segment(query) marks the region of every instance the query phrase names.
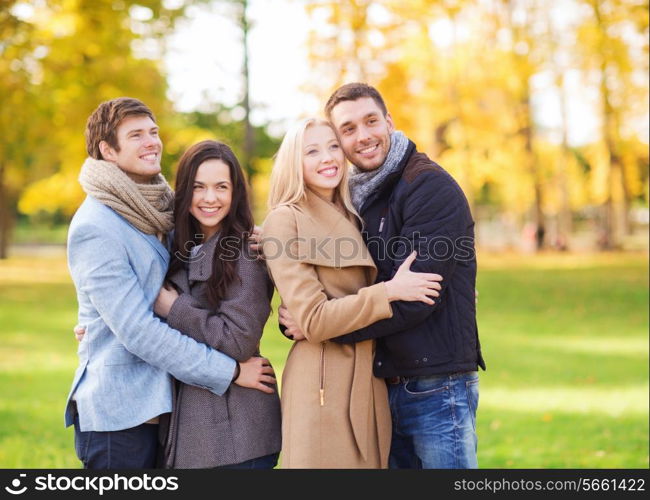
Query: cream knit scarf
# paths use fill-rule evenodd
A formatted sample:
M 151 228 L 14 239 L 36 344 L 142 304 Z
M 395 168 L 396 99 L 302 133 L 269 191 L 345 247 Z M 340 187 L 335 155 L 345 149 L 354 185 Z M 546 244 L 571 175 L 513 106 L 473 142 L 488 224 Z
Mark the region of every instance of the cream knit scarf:
M 156 175 L 150 184 L 137 184 L 130 178 L 114 163 L 102 160 L 87 158 L 82 167 L 79 177 L 79 182 L 86 193 L 114 210 L 140 231 L 160 237 L 171 230 L 174 226 L 173 211 L 174 192 L 161 174 Z

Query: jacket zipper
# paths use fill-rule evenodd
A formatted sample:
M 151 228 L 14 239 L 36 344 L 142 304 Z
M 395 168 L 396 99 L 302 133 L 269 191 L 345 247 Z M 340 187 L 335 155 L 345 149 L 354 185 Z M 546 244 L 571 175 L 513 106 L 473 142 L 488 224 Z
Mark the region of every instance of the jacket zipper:
M 324 406 L 324 361 L 325 345 L 324 341 L 321 345 L 320 365 L 319 378 L 319 386 L 320 406 Z

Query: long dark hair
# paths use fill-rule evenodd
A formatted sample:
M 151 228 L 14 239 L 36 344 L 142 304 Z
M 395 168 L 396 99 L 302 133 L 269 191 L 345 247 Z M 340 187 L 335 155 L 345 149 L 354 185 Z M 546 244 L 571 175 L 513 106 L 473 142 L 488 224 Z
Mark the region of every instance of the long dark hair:
M 207 140 L 198 143 L 189 148 L 180 159 L 176 176 L 175 204 L 174 208 L 175 218 L 175 229 L 172 247 L 172 256 L 168 276 L 175 272 L 191 259 L 190 252 L 192 247 L 202 242 L 200 226 L 190 211 L 196 174 L 199 167 L 205 161 L 215 159 L 223 161 L 229 168 L 232 185 L 232 199 L 229 212 L 221 222 L 219 237 L 220 241 L 216 248 L 212 265 L 212 272 L 207 284 L 207 293 L 210 304 L 216 306 L 225 295 L 227 287 L 232 283 L 236 276 L 235 272 L 237 256 L 233 259 L 233 250 L 235 246 L 239 252 L 245 252 L 249 236 L 253 229 L 254 223 L 248 195 L 247 184 L 241 167 L 234 153 L 226 144 L 211 140 Z

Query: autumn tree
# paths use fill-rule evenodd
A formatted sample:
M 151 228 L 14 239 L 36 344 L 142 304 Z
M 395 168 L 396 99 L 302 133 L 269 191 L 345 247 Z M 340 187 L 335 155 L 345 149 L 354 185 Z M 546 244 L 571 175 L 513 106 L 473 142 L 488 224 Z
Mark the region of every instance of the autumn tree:
M 581 0 L 581 5 L 586 8 L 583 23 L 580 27 L 578 48 L 586 80 L 598 88 L 601 129 L 600 143 L 590 149 L 590 161 L 602 176 L 602 246 L 607 249 L 619 247 L 623 236 L 630 233 L 629 212 L 631 201 L 642 193 L 640 163 L 624 159 L 630 156 L 625 146 L 634 141 L 635 131 L 627 124 L 647 120 L 648 96 L 648 2 L 636 0 Z
M 11 1 L 0 13 L 0 29 L 3 35 L 0 47 L 0 93 L 3 97 L 0 118 L 3 132 L 0 136 L 0 182 L 2 197 L 0 256 L 5 258 L 11 224 L 19 197 L 23 213 L 61 209 L 70 214 L 83 197 L 75 178 L 86 154 L 83 133 L 87 117 L 101 101 L 124 95 L 140 98 L 148 104 L 163 122 L 170 108 L 166 98 L 166 83 L 159 66 L 160 38 L 171 29 L 182 8 L 167 9 L 161 0 L 125 0 L 120 2 L 84 0 L 44 0 L 32 3 Z
M 335 86 L 353 80 L 366 80 L 377 87 L 385 98 L 395 122 L 423 150 L 453 174 L 465 191 L 473 209 L 492 207 L 523 222 L 534 221 L 538 248 L 546 243 L 568 248 L 574 211 L 598 202 L 597 186 L 607 142 L 589 145 L 570 144 L 569 133 L 572 120 L 566 76 L 580 74 L 587 88 L 604 90 L 595 75 L 603 75 L 597 62 L 608 56 L 607 77 L 610 105 L 610 128 L 623 135 L 609 141 L 627 149 L 624 172 L 627 196 L 636 196 L 647 188 L 647 162 L 638 133 L 639 117 L 647 119 L 647 40 L 640 43 L 638 33 L 647 33 L 647 4 L 632 0 L 550 2 L 543 0 L 381 0 L 373 3 L 360 1 L 346 3 L 319 1 L 305 3 L 314 21 L 309 43 L 314 79 L 313 90 L 323 101 Z M 593 15 L 585 15 L 585 3 L 591 13 L 597 5 L 605 5 L 600 35 L 618 39 L 611 49 L 598 38 Z M 547 111 L 552 93 L 558 98 L 560 115 L 553 129 L 538 119 Z
M 20 19 L 12 12 L 16 5 L 16 1 L 12 0 L 4 3 L 0 13 L 0 128 L 1 132 L 0 137 L 0 258 L 6 258 L 7 248 L 14 217 L 14 211 L 21 189 L 29 179 L 29 170 L 33 162 L 34 152 L 24 144 L 37 144 L 38 133 L 30 119 L 35 113 L 37 95 L 32 84 L 31 68 L 38 63 L 39 53 L 35 53 L 33 38 L 34 26 Z

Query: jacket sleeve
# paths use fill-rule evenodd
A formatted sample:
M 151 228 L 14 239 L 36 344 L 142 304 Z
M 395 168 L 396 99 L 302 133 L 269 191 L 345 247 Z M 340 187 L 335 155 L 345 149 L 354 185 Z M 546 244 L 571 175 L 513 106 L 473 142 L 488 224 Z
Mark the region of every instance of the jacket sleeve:
M 207 389 L 220 396 L 229 388 L 235 369 L 235 360 L 174 330 L 154 315 L 151 302 L 147 300 L 136 275 L 131 266 L 126 248 L 104 230 L 92 224 L 85 224 L 76 228 L 70 236 L 68 250 L 71 273 L 79 291 L 87 295 L 97 313 L 126 349 L 153 366 L 166 371 L 183 382 Z
M 360 289 L 358 293 L 339 298 L 328 298 L 314 266 L 298 259 L 296 219 L 290 207 L 281 207 L 275 209 L 268 215 L 263 227 L 263 250 L 269 271 L 283 302 L 309 342 L 318 343 L 363 327 L 381 319 L 390 317 L 392 313 L 384 283 L 380 283 Z
M 398 240 L 404 245 L 400 258 L 394 260 L 391 273 L 391 279 L 410 251 L 417 250 L 418 257 L 411 267 L 412 271 L 419 272 L 436 273 L 442 276 L 440 296 L 434 299 L 434 305 L 428 305 L 422 302 L 397 301 L 392 303 L 394 313 L 392 318 L 383 320 L 336 339 L 339 342 L 356 342 L 391 335 L 414 327 L 423 322 L 433 312 L 445 306 L 445 298 L 449 287 L 452 282 L 459 259 L 474 259 L 474 242 L 467 227 L 473 224 L 466 198 L 459 186 L 450 178 L 441 179 L 437 173 L 425 172 L 414 178 L 404 197 L 403 224 Z M 435 192 L 433 186 L 437 186 Z
M 210 309 L 189 294 L 184 293 L 173 303 L 167 318 L 168 324 L 196 340 L 207 344 L 239 361 L 245 361 L 258 352 L 263 329 L 270 312 L 270 303 L 272 288 L 264 263 L 244 254 L 239 259 L 237 265 L 237 276 L 228 288 L 226 296 L 216 309 Z

